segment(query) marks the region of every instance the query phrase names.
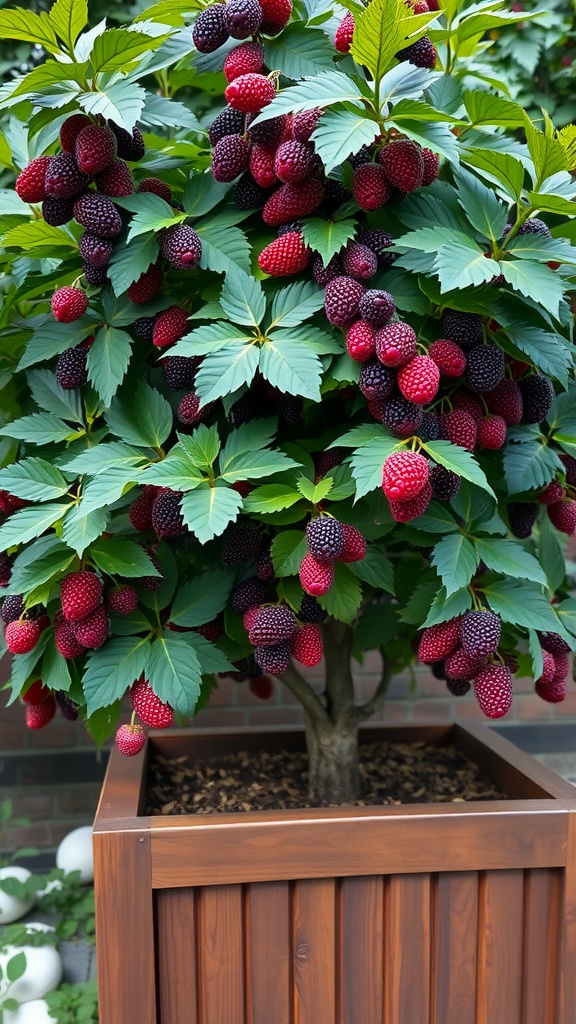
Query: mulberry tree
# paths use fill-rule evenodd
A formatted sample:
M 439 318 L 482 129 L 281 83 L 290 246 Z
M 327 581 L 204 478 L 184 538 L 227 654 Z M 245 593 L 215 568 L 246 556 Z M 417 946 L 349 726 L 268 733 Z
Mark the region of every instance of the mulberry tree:
M 454 696 L 470 695 L 492 719 L 510 710 L 516 673 L 531 674 L 544 701 L 562 701 L 576 632 L 576 604 L 569 595 L 562 541 L 576 530 L 576 423 L 570 291 L 573 287 L 576 129 L 556 131 L 545 112 L 534 122 L 491 82 L 478 57 L 484 34 L 522 18 L 491 1 L 468 8 L 457 0 L 371 0 L 370 4 L 280 0 L 162 0 L 124 28 L 87 27 L 86 0 L 56 0 L 48 16 L 19 8 L 0 11 L 0 37 L 40 44 L 46 60 L 2 88 L 4 184 L 0 199 L 2 282 L 0 478 L 0 579 L 5 646 L 13 656 L 8 701 L 22 699 L 30 728 L 45 727 L 56 713 L 82 718 L 98 742 L 115 732 L 120 750 L 135 755 L 145 743 L 141 723 L 161 729 L 205 706 L 219 674 L 231 674 L 265 698 L 277 678 L 303 704 L 310 761 L 310 797 L 317 803 L 352 802 L 359 794 L 357 730 L 383 700 L 390 676 L 419 658 Z M 374 648 L 382 652 L 382 681 L 364 704 L 355 697 L 354 666 Z M 321 691 L 305 676 L 326 655 Z M 130 724 L 118 725 L 125 695 L 135 708 Z

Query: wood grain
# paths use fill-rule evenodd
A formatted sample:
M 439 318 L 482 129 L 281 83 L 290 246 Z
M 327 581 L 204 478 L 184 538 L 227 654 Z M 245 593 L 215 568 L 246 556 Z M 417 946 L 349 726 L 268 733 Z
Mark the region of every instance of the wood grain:
M 247 1021 L 251 1024 L 264 1024 L 268 1021 L 278 1024 L 291 1024 L 290 1007 L 291 1001 L 290 992 L 292 975 L 291 952 L 290 894 L 288 881 L 287 882 L 257 883 L 248 887 L 246 892 L 247 976 Z
M 477 1024 L 524 1024 L 522 1017 L 522 980 L 523 920 L 523 871 L 487 871 L 480 879 L 479 896 Z
M 341 884 L 339 904 L 339 948 L 338 952 L 340 963 L 338 1000 L 340 1008 L 339 1024 L 381 1024 L 383 1011 L 384 879 L 380 876 L 344 879 Z
M 437 883 L 436 916 L 434 924 L 434 982 L 433 986 L 434 1024 L 459 1024 L 474 1020 L 476 1000 L 476 979 L 478 912 L 478 876 L 477 872 L 464 871 L 439 874 Z
M 199 894 L 197 949 L 199 969 L 199 999 L 201 1024 L 245 1024 L 244 965 L 244 929 L 242 888 L 238 884 L 218 887 L 206 887 Z
M 568 837 L 568 856 L 565 876 L 564 901 L 562 919 L 562 971 L 559 1016 L 559 1024 L 573 1024 L 576 1017 L 576 862 L 576 812 L 572 811 L 569 816 Z
M 170 889 L 156 893 L 155 908 L 157 932 L 157 961 L 159 1020 L 164 1024 L 198 1024 L 196 974 L 197 968 L 195 924 L 195 893 L 192 888 L 178 890 Z
M 522 1024 L 541 1024 L 546 1021 L 558 1020 L 559 986 L 559 967 L 561 961 L 562 904 L 563 873 L 557 869 L 539 869 L 525 872 L 524 885 L 524 936 Z M 576 999 L 573 1005 L 576 1011 Z
M 430 1016 L 431 962 L 431 877 L 423 874 L 393 876 L 389 879 L 386 897 L 385 927 L 384 1002 L 385 1009 L 384 1024 L 428 1024 Z
M 294 1005 L 294 1024 L 335 1024 L 336 1004 L 336 926 L 335 880 L 323 879 L 318 881 L 305 880 L 295 883 L 293 895 Z

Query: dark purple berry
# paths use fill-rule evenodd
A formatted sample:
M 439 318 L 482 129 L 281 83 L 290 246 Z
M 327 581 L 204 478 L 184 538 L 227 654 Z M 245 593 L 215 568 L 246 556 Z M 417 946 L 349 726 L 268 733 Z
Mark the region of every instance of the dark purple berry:
M 187 530 L 183 520 L 180 503 L 184 492 L 174 491 L 165 487 L 157 494 L 152 507 L 152 527 L 159 538 L 179 536 Z
M 176 391 L 186 388 L 190 388 L 193 385 L 198 364 L 198 360 L 194 357 L 170 356 L 163 360 L 163 365 L 166 382 L 171 390 Z
M 314 518 L 309 522 L 306 532 L 306 538 L 309 551 L 319 562 L 334 562 L 342 553 L 345 546 L 345 535 L 342 523 L 331 516 L 323 515 Z
M 236 39 L 243 40 L 257 32 L 262 22 L 263 12 L 257 0 L 228 0 L 224 8 L 226 25 L 229 35 Z
M 494 390 L 503 379 L 505 367 L 504 352 L 497 346 L 488 344 L 486 345 L 480 344 L 475 346 L 468 352 L 467 357 L 465 375 L 468 386 L 471 390 L 482 394 Z
M 210 126 L 208 134 L 210 143 L 214 147 L 218 141 L 227 136 L 242 134 L 244 130 L 245 116 L 243 113 L 229 106 L 227 106 L 218 114 Z
M 23 616 L 25 607 L 24 595 L 16 594 L 6 596 L 3 601 L 0 612 L 0 616 L 6 625 L 15 620 Z
M 363 395 L 368 399 L 385 399 L 389 397 L 394 389 L 396 381 L 396 373 L 390 368 L 385 366 L 377 360 L 372 360 L 361 367 L 359 378 L 358 385 Z
M 52 226 L 60 226 L 70 221 L 73 217 L 73 208 L 74 204 L 71 199 L 64 199 L 60 197 L 55 197 L 47 196 L 42 205 L 42 216 L 46 223 Z
M 446 469 L 442 466 L 437 464 L 431 468 L 429 477 L 432 488 L 432 497 L 438 500 L 448 501 L 455 497 L 459 490 L 461 483 L 461 477 L 455 473 Z
M 398 396 L 385 401 L 382 417 L 382 421 L 394 436 L 401 438 L 406 438 L 418 433 L 423 417 L 422 407 L 411 402 L 402 396 Z
M 443 322 L 443 331 L 445 337 L 457 343 L 464 349 L 468 349 L 482 341 L 483 337 L 483 326 L 482 317 L 478 314 L 452 310 L 448 310 L 444 313 Z
M 379 289 L 369 289 L 361 297 L 358 310 L 360 319 L 366 321 L 374 327 L 379 328 L 383 326 L 388 322 L 395 311 L 395 303 L 392 295 L 386 291 Z
M 85 384 L 87 380 L 87 350 L 81 346 L 77 346 L 67 350 L 61 354 L 58 360 L 56 368 L 56 380 L 61 387 L 66 390 L 71 390 L 79 387 Z
M 95 193 L 85 193 L 75 201 L 73 210 L 75 219 L 88 231 L 104 238 L 113 238 L 122 231 L 122 220 L 115 204 L 108 197 Z
M 387 267 L 391 265 L 398 256 L 394 253 L 389 251 L 389 247 L 393 244 L 394 238 L 385 231 L 380 229 L 366 229 L 358 235 L 357 240 L 368 247 L 376 254 L 380 267 Z
M 546 418 L 552 407 L 555 396 L 554 388 L 550 379 L 543 374 L 534 374 L 520 380 L 519 384 L 522 395 L 523 413 L 521 423 L 536 423 Z
M 501 619 L 491 611 L 469 611 L 462 617 L 460 631 L 460 642 L 465 651 L 472 656 L 483 656 L 495 653 L 500 642 L 501 636 Z
M 79 252 L 82 258 L 97 267 L 104 266 L 108 264 L 112 255 L 113 247 L 110 240 L 85 232 L 79 243 Z
M 249 631 L 248 636 L 251 644 L 257 647 L 265 647 L 274 645 L 290 638 L 297 628 L 297 623 L 293 612 L 287 606 L 264 606 L 259 609 L 255 620 Z
M 570 649 L 569 645 L 564 640 L 560 635 L 554 632 L 539 632 L 538 635 L 542 648 L 550 653 L 554 655 L 565 654 L 569 653 Z
M 520 539 L 525 539 L 530 536 L 541 506 L 537 503 L 531 502 L 510 502 L 507 507 L 509 521 L 511 532 Z
M 327 613 L 321 606 L 315 597 L 305 594 L 302 599 L 300 608 L 297 614 L 300 621 L 308 623 L 318 624 L 325 620 Z
M 289 640 L 285 640 L 272 646 L 260 647 L 255 648 L 255 660 L 262 670 L 278 676 L 287 670 L 290 662 L 290 645 Z
M 200 12 L 195 21 L 192 32 L 192 37 L 195 47 L 201 53 L 212 53 L 226 42 L 229 36 L 224 5 L 219 3 L 214 3 Z
M 233 592 L 231 596 L 230 603 L 233 610 L 241 614 L 247 611 L 249 607 L 262 604 L 265 598 L 266 592 L 265 584 L 259 578 L 253 577 L 242 582 Z
M 224 535 L 221 557 L 223 565 L 240 565 L 252 560 L 257 554 L 261 541 L 260 533 L 256 525 L 251 523 L 245 523 L 235 524 L 229 528 Z
M 47 196 L 68 199 L 76 196 L 86 188 L 89 180 L 88 175 L 81 172 L 73 155 L 68 153 L 60 153 L 51 160 L 45 179 L 45 187 Z
M 178 224 L 166 231 L 162 241 L 162 252 L 172 266 L 176 268 L 185 270 L 194 268 L 200 261 L 202 253 L 202 243 L 199 235 L 190 226 L 183 224 Z
M 143 136 L 139 129 L 136 126 L 131 133 L 115 124 L 115 123 L 109 120 L 108 124 L 116 138 L 117 144 L 117 155 L 119 159 L 135 162 L 141 161 L 145 154 L 145 146 Z
M 155 321 L 156 317 L 141 317 L 134 321 L 132 327 L 138 338 L 148 341 L 152 341 L 153 337 Z M 177 357 L 169 357 L 173 359 Z
M 245 173 L 236 184 L 234 190 L 234 202 L 238 209 L 243 210 L 258 209 L 263 207 L 267 199 L 271 193 L 269 189 L 264 188 L 257 183 L 249 173 Z

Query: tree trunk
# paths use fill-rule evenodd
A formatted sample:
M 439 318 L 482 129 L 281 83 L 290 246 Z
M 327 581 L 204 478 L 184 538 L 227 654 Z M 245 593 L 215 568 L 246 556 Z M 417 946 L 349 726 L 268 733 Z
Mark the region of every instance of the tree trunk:
M 306 733 L 309 764 L 309 793 L 310 801 L 317 806 L 354 804 L 360 794 L 360 778 L 358 762 L 358 729 L 356 723 L 347 726 L 335 724 L 317 726 L 308 719 L 306 726 Z

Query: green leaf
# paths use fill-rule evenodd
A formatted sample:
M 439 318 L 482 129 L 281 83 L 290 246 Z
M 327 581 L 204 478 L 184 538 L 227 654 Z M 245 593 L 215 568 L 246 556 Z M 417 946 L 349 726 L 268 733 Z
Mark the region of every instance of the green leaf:
M 0 11 L 0 39 L 21 40 L 39 45 L 51 53 L 60 53 L 60 47 L 48 16 L 44 11 L 38 14 L 21 8 Z
M 87 366 L 89 379 L 105 406 L 109 405 L 125 376 L 131 356 L 132 340 L 128 333 L 106 325 L 97 332 L 95 341 L 88 351 Z
M 453 472 L 461 476 L 485 490 L 493 497 L 495 496 L 484 474 L 471 454 L 463 448 L 447 441 L 428 442 L 422 446 L 436 462 Z
M 65 504 L 46 504 L 39 507 L 29 507 L 18 510 L 9 517 L 0 528 L 0 551 L 4 551 L 13 546 L 25 544 L 43 533 L 62 517 L 70 506 Z
M 326 111 L 320 119 L 312 135 L 312 139 L 328 173 L 345 161 L 351 154 L 358 151 L 363 145 L 371 146 L 381 131 L 377 122 L 368 118 L 364 109 L 356 106 L 352 109 L 334 109 Z
M 447 621 L 464 613 L 472 607 L 472 597 L 467 587 L 461 589 L 452 594 L 448 598 L 445 586 L 441 587 L 432 603 L 425 621 L 420 624 L 425 628 Z
M 203 131 L 197 118 L 190 108 L 172 97 L 168 98 L 148 91 L 141 117 L 141 123 L 148 126 L 166 128 L 166 126 L 190 129 L 199 133 Z
M 90 61 L 95 72 L 125 71 L 128 65 L 138 57 L 155 49 L 169 38 L 169 34 L 153 37 L 147 34 L 122 28 L 111 28 L 96 37 L 90 56 Z
M 333 50 L 324 32 L 309 25 L 289 24 L 277 37 L 265 40 L 266 64 L 268 68 L 281 68 L 283 76 L 295 80 L 301 79 L 308 75 L 313 75 L 319 70 L 331 70 L 333 66 Z
M 224 311 L 234 323 L 256 327 L 261 323 L 266 309 L 266 300 L 260 283 L 235 266 L 231 266 L 226 276 L 220 299 L 220 303 Z
M 307 552 L 306 536 L 302 531 L 288 530 L 277 534 L 272 541 L 271 552 L 275 573 L 277 577 L 293 576 L 298 574 L 300 564 Z
M 292 113 L 326 107 L 336 103 L 345 102 L 353 102 L 362 97 L 362 92 L 356 83 L 340 72 L 334 71 L 327 71 L 315 76 L 305 76 L 304 80 L 296 85 L 283 90 L 258 114 L 253 123 L 254 126 L 282 114 Z
M 134 475 L 138 482 L 146 485 L 150 484 L 182 491 L 192 490 L 204 480 L 203 474 L 194 467 L 190 459 L 180 446 L 174 446 L 170 451 L 165 459 L 148 466 L 143 470 Z
M 115 244 L 111 260 L 107 270 L 114 292 L 117 296 L 123 293 L 148 270 L 151 265 L 158 259 L 159 247 L 156 239 L 152 234 L 139 236 L 128 243 L 122 242 Z
M 178 434 L 179 440 L 185 453 L 195 467 L 201 469 L 210 470 L 220 451 L 220 440 L 217 425 L 208 427 L 203 423 L 193 431 L 192 435 Z
M 96 475 L 114 466 L 132 467 L 148 458 L 146 453 L 119 441 L 113 441 L 109 443 L 101 443 L 80 453 L 69 461 L 62 464 L 62 468 L 66 471 L 78 474 Z
M 244 480 L 253 480 L 283 472 L 296 467 L 296 463 L 281 451 L 265 448 L 255 451 L 242 452 L 232 458 L 220 472 L 220 478 L 231 484 Z M 221 463 L 225 457 L 223 452 Z
M 54 643 L 50 643 L 47 647 L 43 658 L 40 676 L 44 685 L 53 691 L 61 691 L 68 692 L 72 683 L 67 661 L 60 654 Z
M 503 461 L 506 480 L 510 493 L 513 494 L 546 486 L 561 468 L 562 464 L 554 451 L 545 442 L 545 438 L 528 436 L 525 443 L 516 443 L 512 440 L 508 441 L 504 450 Z
M 243 508 L 246 513 L 273 513 L 291 507 L 301 500 L 302 495 L 289 485 L 277 484 L 265 484 L 253 490 L 244 500 Z
M 539 183 L 559 172 L 568 170 L 568 163 L 566 154 L 562 145 L 555 137 L 553 128 L 548 116 L 544 113 L 545 131 L 539 131 L 525 112 L 524 117 L 524 127 L 529 151 L 533 161 Z
M 467 586 L 474 575 L 478 566 L 479 558 L 471 542 L 460 533 L 454 533 L 445 537 L 435 545 L 431 561 L 435 566 L 441 578 L 448 597 Z
M 68 47 L 73 52 L 74 45 L 79 34 L 86 26 L 88 22 L 88 9 L 87 0 L 56 0 L 50 10 L 50 20 L 51 24 L 59 36 Z
M 546 586 L 547 581 L 545 574 L 536 558 L 528 552 L 520 545 L 509 539 L 493 538 L 475 538 L 474 543 L 479 557 L 490 570 L 516 578 L 526 579 Z
M 458 527 L 448 508 L 442 502 L 432 501 L 425 513 L 418 518 L 418 529 L 425 532 L 444 534 L 448 533 L 452 534 L 457 532 Z
M 131 201 L 135 197 L 137 205 L 137 211 L 131 219 L 128 237 L 128 242 L 142 234 L 160 231 L 165 228 L 170 227 L 184 219 L 185 215 L 175 214 L 171 206 L 163 199 L 155 194 L 145 193 L 130 198 L 130 206 L 136 205 Z
M 382 485 L 382 472 L 384 460 L 394 451 L 403 446 L 401 442 L 383 433 L 379 437 L 372 438 L 354 452 L 351 461 L 352 474 L 356 482 L 356 497 L 359 498 Z
M 126 490 L 130 490 L 130 485 L 136 482 L 138 474 L 136 470 L 121 466 L 114 466 L 92 478 L 83 489 L 81 500 L 79 506 L 79 516 L 86 516 L 92 511 L 105 508 L 118 500 Z
M 136 637 L 113 637 L 102 648 L 92 651 L 88 654 L 83 677 L 83 687 L 86 698 L 88 715 L 92 715 L 95 711 L 109 706 L 122 697 L 128 688 L 145 672 L 151 650 L 148 638 Z
M 564 293 L 561 278 L 548 267 L 539 263 L 523 259 L 514 261 L 506 260 L 500 261 L 500 271 L 506 280 L 514 289 L 527 296 L 546 308 L 557 319 L 559 315 L 559 305 Z
M 272 303 L 270 314 L 271 318 L 271 327 L 281 327 L 286 328 L 298 326 L 308 319 L 324 305 L 324 292 L 310 281 L 293 283 L 277 292 Z M 314 221 L 307 221 L 304 227 L 304 235 L 308 242 L 306 231 Z M 323 225 L 327 222 L 317 221 Z
M 535 630 L 530 629 L 528 632 L 528 644 L 530 656 L 532 660 L 533 672 L 533 677 L 535 681 L 540 678 L 543 672 L 543 660 L 542 649 L 537 634 Z
M 188 715 L 193 713 L 200 693 L 201 677 L 201 667 L 193 647 L 182 638 L 166 633 L 152 643 L 147 669 L 147 675 L 155 693 L 163 702 L 168 703 L 177 711 Z
M 569 372 L 572 364 L 572 353 L 569 347 L 564 343 L 561 336 L 526 323 L 515 323 L 505 327 L 506 333 L 515 346 L 527 355 L 537 368 L 561 381 L 563 384 L 567 384 Z
M 90 557 L 98 567 L 107 574 L 130 578 L 137 578 L 147 576 L 160 576 L 146 551 L 140 544 L 121 536 L 114 536 L 101 539 L 90 545 Z
M 231 572 L 224 569 L 215 569 L 206 572 L 183 584 L 181 588 L 176 591 L 170 614 L 170 622 L 182 627 L 191 628 L 204 624 L 212 620 L 223 611 L 227 604 L 234 584 L 234 576 Z
M 233 325 L 223 321 L 202 325 L 194 329 L 178 341 L 170 351 L 170 355 L 190 356 L 207 355 L 213 352 L 217 352 L 229 344 L 235 342 L 247 343 L 253 341 L 253 335 L 245 330 L 240 330 Z
M 392 564 L 385 554 L 372 545 L 368 545 L 364 559 L 349 564 L 350 571 L 359 579 L 380 590 L 384 590 L 391 594 L 395 594 L 393 568 Z
M 519 200 L 522 194 L 524 179 L 524 168 L 520 160 L 510 154 L 475 148 L 463 152 L 462 159 L 473 166 L 475 170 L 480 172 L 491 181 L 501 185 L 509 197 L 515 201 Z
M 498 274 L 502 265 L 491 258 L 487 258 L 483 252 L 475 246 L 459 244 L 447 244 L 437 254 L 434 261 L 434 270 L 438 275 L 441 285 L 441 292 L 445 293 L 455 289 L 462 289 L 474 286 L 479 286 L 490 281 L 492 277 Z
M 228 273 L 232 265 L 238 267 L 247 274 L 250 270 L 250 244 L 245 234 L 239 227 L 216 223 L 205 222 L 196 225 L 196 229 L 202 241 L 202 254 L 200 262 L 200 268 L 218 273 Z
M 201 673 L 204 676 L 216 673 L 231 672 L 236 670 L 234 666 L 215 643 L 211 643 L 197 633 L 193 632 L 188 632 L 184 637 L 185 641 L 195 652 L 198 658 Z M 200 711 L 200 706 L 196 709 Z
M 72 235 L 62 228 L 54 227 L 41 220 L 37 220 L 24 224 L 20 224 L 3 235 L 2 245 L 6 247 L 17 247 L 29 252 L 35 258 L 34 249 L 49 249 L 52 255 L 57 255 L 61 258 L 71 255 L 71 252 L 76 250 L 76 243 Z M 63 252 L 58 250 L 69 250 Z
M 78 389 L 66 390 L 59 385 L 54 373 L 46 369 L 36 369 L 28 372 L 26 376 L 29 387 L 36 403 L 41 409 L 65 420 L 70 420 L 78 424 L 83 424 L 83 417 L 80 393 Z
M 212 487 L 205 483 L 183 497 L 181 504 L 183 520 L 197 538 L 202 545 L 222 534 L 230 522 L 235 521 L 242 506 L 242 498 L 237 492 L 225 486 L 221 486 L 217 483 Z
M 173 426 L 173 415 L 170 405 L 160 393 L 141 380 L 135 388 L 132 399 L 128 399 L 123 396 L 116 396 L 106 414 L 106 420 L 112 432 L 129 444 L 142 445 L 153 448 L 159 448 L 169 436 Z
M 81 93 L 78 97 L 78 102 L 84 111 L 94 116 L 98 115 L 112 120 L 127 131 L 132 131 L 140 117 L 145 103 L 146 91 L 127 77 L 115 81 L 113 84 L 107 85 L 105 91 L 100 88 L 90 92 Z
M 576 601 L 572 598 L 568 598 L 555 606 L 559 618 L 565 628 L 572 636 L 576 636 Z
M 27 964 L 27 959 L 24 951 L 21 951 L 10 956 L 5 966 L 7 981 L 12 984 L 22 977 L 26 970 Z
M 520 105 L 506 98 L 484 90 L 476 90 L 474 91 L 465 91 L 463 95 L 464 104 L 471 122 L 471 126 L 488 125 L 494 125 L 509 128 L 518 128 L 524 126 L 523 112 Z
M 415 120 L 411 118 L 403 118 L 398 116 L 388 122 L 389 126 L 395 128 L 424 147 L 428 148 L 444 157 L 449 161 L 456 163 L 459 158 L 459 154 L 457 141 L 449 126 L 445 124 L 430 123 L 423 120 Z
M 197 218 L 207 213 L 220 203 L 231 187 L 230 183 L 217 183 L 208 170 L 203 173 L 193 173 L 185 188 L 182 198 L 182 204 L 187 215 Z
M 40 446 L 56 441 L 63 441 L 74 435 L 74 428 L 57 417 L 47 413 L 35 413 L 25 416 L 8 424 L 0 429 L 0 435 L 6 436 L 32 444 Z
M 362 602 L 362 588 L 359 580 L 352 570 L 351 566 L 336 561 L 334 565 L 334 582 L 327 594 L 318 598 L 320 605 L 335 619 L 348 623 L 352 623 Z
M 404 7 L 401 0 L 373 0 L 370 5 L 356 20 L 353 40 L 350 51 L 356 63 L 367 67 L 378 83 L 397 52 L 406 46 L 408 41 L 413 42 L 425 33 L 427 25 L 435 19 L 436 15 L 415 15 Z
M 260 358 L 260 348 L 254 343 L 247 343 L 243 340 L 238 340 L 206 355 L 196 376 L 195 389 L 204 405 L 226 395 L 233 393 L 246 384 L 250 384 L 257 370 Z
M 529 629 L 557 632 L 573 646 L 574 640 L 566 632 L 553 608 L 540 589 L 525 582 L 519 583 L 509 580 L 493 582 L 484 588 L 484 593 L 492 610 L 506 622 Z
M 557 535 L 552 526 L 548 516 L 544 516 L 540 519 L 538 531 L 538 552 L 541 565 L 544 570 L 550 591 L 554 593 L 560 588 L 564 581 L 566 574 L 566 568 L 563 549 Z
M 107 511 L 103 509 L 94 509 L 85 515 L 80 506 L 76 506 L 69 511 L 64 518 L 62 525 L 62 537 L 66 544 L 81 556 L 87 547 L 105 530 L 109 517 Z
M 61 497 L 67 493 L 68 485 L 61 472 L 54 466 L 41 459 L 32 457 L 11 465 L 0 471 L 0 489 L 10 492 L 20 498 L 31 501 L 46 501 Z
M 357 225 L 355 220 L 349 219 L 338 221 L 322 220 L 317 217 L 304 222 L 303 236 L 307 244 L 315 251 L 319 253 L 325 266 L 332 256 L 339 252 L 346 243 L 355 237 Z
M 299 395 L 320 402 L 320 387 L 322 366 L 317 355 L 293 338 L 288 330 L 271 332 L 261 350 L 259 368 L 266 380 L 281 391 L 293 395 Z
M 483 184 L 469 172 L 460 167 L 456 175 L 456 184 L 460 205 L 472 224 L 486 238 L 496 242 L 502 237 L 508 216 L 508 210 L 498 199 L 494 192 Z M 491 99 L 497 99 L 489 94 Z
M 22 593 L 27 594 L 34 589 L 56 578 L 67 571 L 71 565 L 75 557 L 68 547 L 53 536 L 54 544 L 45 554 L 35 553 L 36 544 L 23 551 L 17 558 L 14 564 L 9 589 L 11 593 Z M 30 552 L 31 558 L 25 558 Z
M 332 489 L 333 480 L 326 476 L 315 484 L 303 476 L 297 482 L 298 492 L 308 501 L 314 504 L 317 504 L 325 499 Z

